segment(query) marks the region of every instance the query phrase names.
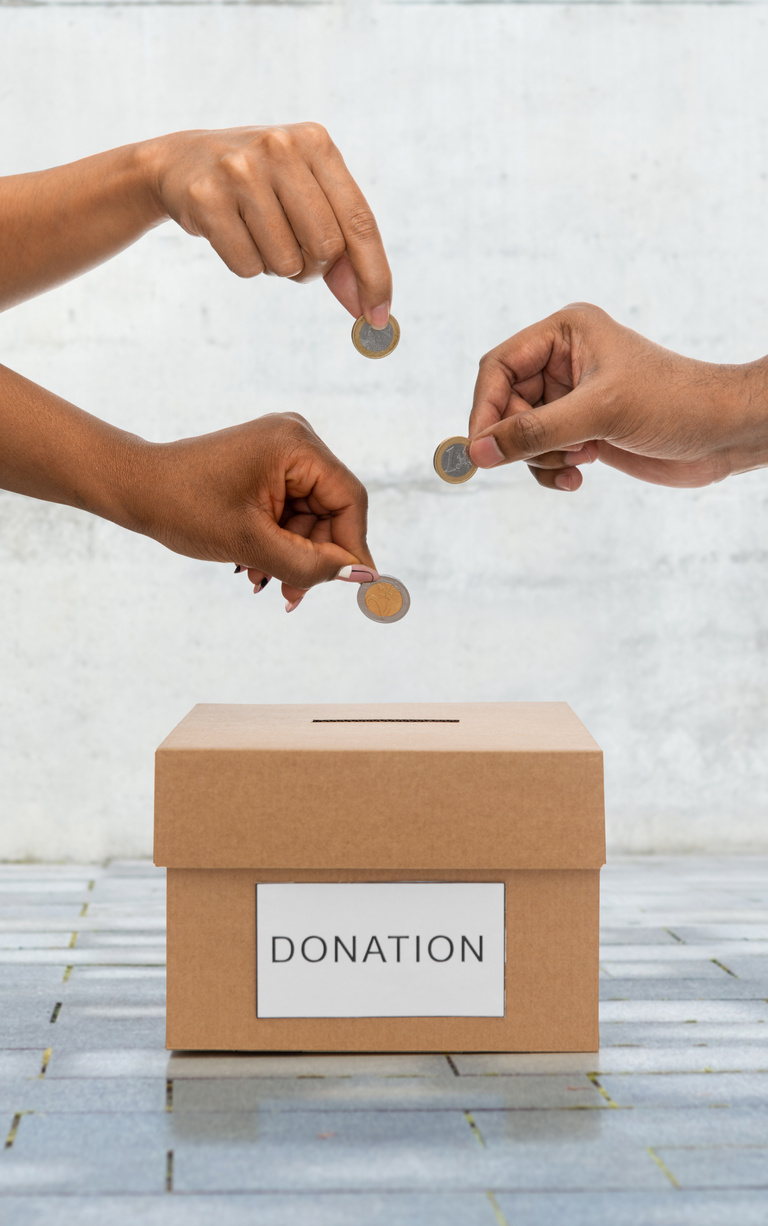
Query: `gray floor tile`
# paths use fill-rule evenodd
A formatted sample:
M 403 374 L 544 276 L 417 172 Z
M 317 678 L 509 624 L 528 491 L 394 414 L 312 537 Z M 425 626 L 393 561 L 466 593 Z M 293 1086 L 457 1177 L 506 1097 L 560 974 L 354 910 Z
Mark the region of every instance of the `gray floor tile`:
M 601 961 L 620 960 L 624 962 L 672 963 L 684 967 L 720 958 L 724 958 L 737 953 L 753 958 L 768 958 L 768 942 L 760 941 L 744 942 L 743 947 L 732 942 L 711 941 L 695 945 L 675 943 L 661 950 L 658 944 L 634 943 L 622 946 L 609 946 L 610 953 L 601 950 Z
M 22 995 L 31 996 L 38 996 L 49 991 L 58 990 L 62 983 L 62 969 L 57 966 L 27 966 L 23 965 L 9 966 L 5 965 L 0 972 L 0 1010 L 8 1002 Z
M 165 899 L 161 898 L 149 905 L 145 903 L 139 912 L 136 907 L 125 904 L 90 902 L 86 918 L 105 927 L 124 924 L 138 928 L 144 926 L 153 930 L 159 927 L 164 929 L 166 920 Z
M 641 1021 L 636 1023 L 628 1022 L 601 1022 L 600 1031 L 601 1048 L 631 1044 L 648 1048 L 682 1046 L 688 1047 L 706 1044 L 716 1047 L 725 1047 L 731 1045 L 768 1044 L 768 1024 L 762 1021 L 746 1022 L 706 1022 L 702 1021 L 674 1022 L 649 1022 Z
M 55 965 L 62 966 L 118 962 L 122 964 L 151 965 L 165 965 L 165 950 L 153 948 L 120 948 L 119 953 L 105 949 L 65 948 L 59 949 L 32 949 L 18 950 L 0 949 L 0 965 L 10 964 L 39 965 Z
M 130 949 L 149 949 L 162 952 L 164 962 L 165 946 L 165 934 L 164 930 L 148 932 L 144 929 L 132 929 L 119 932 L 102 927 L 97 930 L 80 931 L 78 935 L 77 947 L 81 949 L 89 948 L 122 950 L 123 948 Z
M 51 1027 L 51 1043 L 57 1053 L 79 1051 L 141 1049 L 157 1049 L 161 1051 L 165 1048 L 165 1018 L 163 1014 L 150 1016 L 122 1016 L 115 1011 L 111 1016 L 84 1017 L 65 1003 L 55 1026 Z
M 167 1152 L 172 1146 L 167 1114 L 137 1114 L 120 1115 L 82 1114 L 77 1116 L 62 1114 L 32 1114 L 22 1116 L 12 1148 L 5 1151 L 0 1166 L 0 1194 L 54 1192 L 120 1193 L 163 1192 L 166 1185 Z
M 668 1191 L 657 1193 L 596 1193 L 535 1195 L 497 1191 L 495 1197 L 506 1222 L 511 1226 L 764 1226 L 768 1220 L 764 1195 L 758 1192 L 720 1193 L 703 1194 L 677 1191 L 670 1185 Z
M 169 1054 L 162 1049 L 113 1050 L 109 1049 L 86 1051 L 58 1050 L 55 1046 L 45 1075 L 50 1078 L 69 1077 L 163 1077 L 169 1076 Z
M 751 1045 L 657 1048 L 648 1047 L 604 1048 L 598 1053 L 553 1054 L 548 1056 L 496 1053 L 472 1053 L 452 1056 L 460 1075 L 501 1075 L 545 1071 L 566 1073 L 570 1071 L 618 1073 L 717 1072 L 768 1071 L 768 1045 L 756 1043 Z
M 618 1022 L 641 1023 L 645 1022 L 658 1023 L 726 1023 L 745 1024 L 759 1022 L 768 1023 L 768 1000 L 723 1001 L 695 1000 L 656 1001 L 652 1000 L 634 1001 L 602 1001 L 600 1007 L 601 1024 Z
M 681 977 L 697 981 L 718 980 L 727 975 L 727 972 L 710 960 L 703 957 L 698 960 L 663 960 L 657 956 L 654 960 L 629 960 L 617 955 L 615 946 L 608 957 L 601 955 L 600 964 L 601 970 L 612 978 L 625 979 L 677 979 Z
M 675 945 L 680 942 L 663 927 L 638 925 L 626 926 L 600 927 L 600 949 L 608 956 L 607 951 L 609 947 L 631 945 Z
M 60 904 L 29 906 L 20 901 L 17 903 L 0 905 L 0 931 L 9 930 L 9 925 L 50 923 L 55 927 L 65 923 L 72 931 L 76 926 L 75 921 L 81 919 L 82 905 L 75 902 Z
M 4 1226 L 137 1226 L 210 1226 L 211 1221 L 223 1226 L 289 1226 L 292 1222 L 305 1226 L 498 1226 L 499 1220 L 486 1193 L 407 1193 L 357 1194 L 348 1192 L 341 1194 L 327 1193 L 267 1195 L 173 1196 L 87 1197 L 38 1197 L 8 1198 L 3 1201 Z M 752 1226 L 751 1220 L 745 1219 L 742 1226 Z
M 85 984 L 100 983 L 104 985 L 127 985 L 146 983 L 153 981 L 165 983 L 166 972 L 164 967 L 152 966 L 129 966 L 119 964 L 110 966 L 92 965 L 74 966 L 70 979 L 71 991 Z
M 683 1107 L 760 1106 L 768 1103 L 768 1074 L 754 1073 L 729 1073 L 701 1074 L 669 1073 L 658 1075 L 627 1075 L 623 1076 L 601 1075 L 599 1082 L 610 1098 L 622 1107 Z
M 0 950 L 55 949 L 66 949 L 70 946 L 71 930 L 66 929 L 57 932 L 45 931 L 20 931 L 14 932 L 0 931 Z
M 35 1077 L 40 1074 L 45 1048 L 40 1047 L 36 1048 L 13 1050 L 0 1050 L 0 1078 L 29 1077 Z
M 730 941 L 757 941 L 768 942 L 768 921 L 761 923 L 749 923 L 741 921 L 730 923 L 725 922 L 693 925 L 689 924 L 678 925 L 674 930 L 677 937 L 684 942 L 695 944 Z
M 610 1146 L 638 1148 L 645 1152 L 648 1147 L 725 1145 L 732 1146 L 764 1145 L 768 1143 L 768 1105 L 755 1108 L 731 1108 L 695 1110 L 676 1108 L 619 1109 L 598 1112 L 586 1111 L 569 1113 L 539 1110 L 527 1111 L 490 1111 L 480 1107 L 472 1115 L 489 1145 L 496 1142 L 514 1146 L 559 1147 L 594 1150 L 598 1155 Z
M 768 1190 L 768 1142 L 762 1146 L 740 1147 L 728 1145 L 704 1147 L 663 1147 L 656 1151 L 682 1188 L 760 1188 Z
M 0 1110 L 11 1115 L 18 1112 L 65 1113 L 111 1113 L 117 1115 L 124 1113 L 165 1111 L 167 1098 L 165 1078 L 67 1078 L 57 1079 L 46 1077 L 4 1079 L 0 1081 Z
M 755 956 L 749 950 L 734 946 L 732 952 L 722 950 L 720 957 L 723 963 L 736 978 L 743 981 L 753 981 L 753 985 L 762 996 L 768 996 L 768 958 Z
M 757 981 L 740 980 L 724 973 L 719 977 L 710 977 L 706 980 L 669 977 L 658 979 L 638 977 L 629 978 L 603 977 L 600 981 L 600 1000 L 688 1000 L 697 998 L 715 1000 L 764 1000 L 768 994 Z
M 281 1112 L 211 1116 L 173 1112 L 174 1185 L 181 1191 L 243 1191 L 291 1189 L 339 1190 L 345 1188 L 403 1191 L 429 1187 L 482 1190 L 503 1179 L 508 1186 L 550 1188 L 592 1188 L 607 1187 L 664 1188 L 669 1180 L 638 1144 L 619 1138 L 609 1145 L 493 1144 L 481 1138 L 462 1112 L 330 1112 L 323 1113 Z M 599 1120 L 619 1112 L 564 1112 L 572 1119 Z M 560 1117 L 560 1113 L 483 1113 L 483 1119 L 496 1114 L 511 1118 L 542 1114 Z M 365 1157 L 375 1151 L 375 1164 Z

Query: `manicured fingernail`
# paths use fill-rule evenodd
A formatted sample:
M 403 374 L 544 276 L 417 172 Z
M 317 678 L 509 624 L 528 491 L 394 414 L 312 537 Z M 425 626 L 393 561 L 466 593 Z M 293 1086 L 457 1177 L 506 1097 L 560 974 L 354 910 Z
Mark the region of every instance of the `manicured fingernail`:
M 564 464 L 568 466 L 574 466 L 593 462 L 593 458 L 590 452 L 585 448 L 575 452 L 568 452 L 564 453 Z
M 343 567 L 335 577 L 336 579 L 350 582 L 363 583 L 373 582 L 379 579 L 379 574 L 372 568 L 361 565 L 356 564 Z
M 496 466 L 504 460 L 504 456 L 494 436 L 490 435 L 470 443 L 469 453 L 472 463 L 481 468 L 490 468 Z
M 573 491 L 575 480 L 575 474 L 561 472 L 556 475 L 554 479 L 554 483 L 557 488 L 569 492 Z
M 389 303 L 386 302 L 371 309 L 369 313 L 369 321 L 372 327 L 379 330 L 385 328 L 388 322 L 389 316 Z
M 296 600 L 292 602 L 286 602 L 285 611 L 289 613 L 295 610 L 299 605 L 304 597 L 301 597 Z
M 234 574 L 240 574 L 243 568 L 240 565 L 236 565 L 234 570 Z
M 254 594 L 259 594 L 266 586 L 269 582 L 271 577 L 267 576 L 262 579 L 260 583 L 254 586 L 253 590 Z

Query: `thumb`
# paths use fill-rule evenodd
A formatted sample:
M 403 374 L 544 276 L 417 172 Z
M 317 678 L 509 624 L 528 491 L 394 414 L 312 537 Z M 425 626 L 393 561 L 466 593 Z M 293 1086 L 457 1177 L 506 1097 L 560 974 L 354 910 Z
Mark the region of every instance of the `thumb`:
M 469 452 L 472 462 L 480 468 L 489 468 L 516 461 L 529 461 L 547 453 L 576 447 L 586 442 L 601 438 L 601 414 L 596 393 L 582 382 L 571 392 L 547 404 L 518 411 L 484 431 L 471 442 Z

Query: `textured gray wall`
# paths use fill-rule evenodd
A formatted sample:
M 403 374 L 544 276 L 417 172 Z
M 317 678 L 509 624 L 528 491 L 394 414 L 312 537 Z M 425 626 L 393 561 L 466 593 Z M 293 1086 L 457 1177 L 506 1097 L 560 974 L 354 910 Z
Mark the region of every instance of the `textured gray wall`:
M 540 490 L 524 469 L 480 475 L 466 487 L 446 488 L 430 471 L 434 445 L 465 426 L 478 356 L 515 330 L 576 297 L 591 300 L 668 346 L 714 360 L 748 360 L 768 350 L 768 148 L 768 9 L 760 5 L 378 4 L 49 4 L 0 7 L 0 171 L 32 170 L 166 129 L 314 118 L 326 123 L 376 208 L 391 253 L 403 341 L 391 360 L 367 364 L 352 350 L 348 318 L 322 287 L 234 279 L 206 246 L 167 225 L 96 273 L 0 318 L 1 360 L 91 411 L 157 440 L 202 431 L 278 409 L 299 409 L 370 487 L 373 555 L 412 588 L 412 614 L 389 631 L 364 620 L 343 584 L 317 591 L 288 619 L 272 587 L 257 602 L 227 568 L 192 562 L 74 511 L 0 495 L 2 819 L 0 856 L 90 857 L 150 851 L 152 750 L 195 701 L 568 700 L 606 750 L 610 840 L 633 850 L 768 847 L 768 611 L 768 475 L 758 472 L 694 494 L 639 486 L 609 471 L 588 470 L 584 490 L 573 498 Z

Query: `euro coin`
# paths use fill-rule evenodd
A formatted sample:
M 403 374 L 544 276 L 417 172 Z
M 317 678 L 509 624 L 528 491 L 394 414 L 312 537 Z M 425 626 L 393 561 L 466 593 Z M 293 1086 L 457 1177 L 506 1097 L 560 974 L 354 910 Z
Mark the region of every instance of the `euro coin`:
M 438 447 L 434 455 L 433 463 L 436 472 L 441 479 L 448 483 L 457 484 L 464 483 L 472 477 L 478 469 L 472 462 L 469 455 L 469 439 L 457 436 L 446 439 Z
M 355 321 L 352 331 L 352 340 L 358 352 L 371 359 L 378 359 L 388 356 L 396 347 L 400 338 L 400 327 L 395 317 L 390 314 L 387 325 L 382 329 L 375 329 L 362 316 Z
M 406 615 L 410 606 L 410 597 L 407 589 L 400 579 L 388 575 L 381 575 L 376 581 L 359 585 L 357 598 L 359 607 L 365 616 L 375 622 L 384 624 L 398 621 Z

